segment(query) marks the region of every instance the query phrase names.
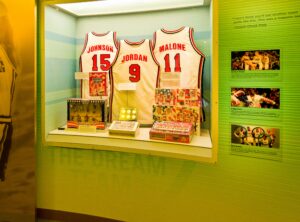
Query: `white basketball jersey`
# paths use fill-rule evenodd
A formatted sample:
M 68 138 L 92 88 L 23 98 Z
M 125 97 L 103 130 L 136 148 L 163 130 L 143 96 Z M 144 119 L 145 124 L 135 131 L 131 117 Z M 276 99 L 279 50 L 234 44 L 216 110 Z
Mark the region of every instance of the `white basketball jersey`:
M 1 123 L 0 121 L 0 160 L 2 159 L 2 155 L 4 150 L 4 143 L 6 139 L 8 130 L 8 124 L 4 123 Z
M 12 102 L 14 90 L 14 85 L 16 76 L 16 72 L 13 64 L 12 64 L 3 47 L 0 44 L 0 164 L 2 159 L 2 154 L 4 150 L 4 144 L 7 136 L 9 125 L 10 125 L 12 120 L 11 115 L 12 110 L 11 109 Z
M 116 39 L 116 32 L 111 31 L 103 34 L 98 34 L 94 32 L 90 32 L 86 34 L 85 42 L 80 58 L 80 72 L 99 73 L 106 73 L 106 84 L 108 87 L 108 94 L 110 94 L 110 86 L 109 88 L 110 80 L 110 76 L 109 72 L 114 61 L 115 61 L 118 49 L 118 43 Z M 81 91 L 81 97 L 89 99 L 94 97 L 90 95 L 89 80 L 82 80 Z
M 153 51 L 156 58 L 160 65 L 160 88 L 201 88 L 201 82 L 203 65 L 205 56 L 196 46 L 194 42 L 193 35 L 193 29 L 188 27 L 183 27 L 179 29 L 174 31 L 168 31 L 164 29 L 160 29 L 154 33 L 154 47 Z M 177 82 L 173 84 L 170 80 L 169 76 L 173 76 L 177 76 Z
M 152 111 L 152 106 L 155 101 L 155 89 L 158 83 L 159 75 L 159 66 L 153 54 L 151 41 L 147 39 L 140 42 L 130 42 L 125 40 L 121 40 L 120 43 L 119 53 L 116 61 L 112 68 L 113 88 L 113 93 L 111 99 L 112 106 L 111 113 L 112 120 L 118 120 L 118 117 L 121 107 L 132 107 L 137 108 L 137 121 L 142 124 L 153 124 Z M 130 83 L 137 88 L 134 90 L 121 90 L 122 86 Z
M 0 44 L 0 122 L 7 122 L 3 119 L 10 118 L 11 118 L 11 107 L 14 90 L 14 86 L 16 75 L 16 73 L 14 65 L 12 64 L 3 47 Z

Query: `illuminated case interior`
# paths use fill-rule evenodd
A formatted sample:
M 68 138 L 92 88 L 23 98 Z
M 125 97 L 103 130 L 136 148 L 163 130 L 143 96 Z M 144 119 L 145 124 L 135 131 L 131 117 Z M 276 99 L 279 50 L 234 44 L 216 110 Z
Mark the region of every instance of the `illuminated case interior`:
M 38 26 L 39 30 L 38 37 L 38 65 L 38 108 L 41 113 L 41 123 L 42 140 L 47 146 L 72 147 L 87 149 L 107 150 L 148 154 L 213 163 L 217 161 L 218 131 L 218 81 L 217 58 L 217 31 L 215 9 L 212 1 L 205 1 L 204 6 L 190 6 L 187 2 L 179 7 L 167 8 L 157 3 L 154 8 L 137 8 L 130 12 L 123 10 L 108 12 L 104 15 L 94 15 L 79 16 L 58 8 L 56 4 L 63 3 L 86 2 L 88 1 L 51 1 L 43 0 L 38 6 Z M 79 57 L 84 43 L 85 33 L 92 31 L 99 33 L 104 33 L 108 31 L 117 31 L 117 39 L 127 39 L 131 41 L 139 41 L 145 38 L 152 39 L 154 31 L 163 28 L 170 30 L 177 29 L 183 26 L 188 26 L 194 28 L 194 37 L 196 45 L 205 55 L 202 84 L 203 90 L 203 103 L 205 114 L 205 121 L 201 126 L 201 136 L 194 136 L 190 144 L 181 144 L 170 142 L 149 140 L 149 128 L 141 128 L 135 138 L 115 135 L 109 135 L 108 131 L 97 133 L 73 133 L 57 129 L 67 124 L 67 98 L 80 98 L 80 82 L 75 79 L 75 72 L 79 72 Z M 116 2 L 112 8 L 118 8 Z

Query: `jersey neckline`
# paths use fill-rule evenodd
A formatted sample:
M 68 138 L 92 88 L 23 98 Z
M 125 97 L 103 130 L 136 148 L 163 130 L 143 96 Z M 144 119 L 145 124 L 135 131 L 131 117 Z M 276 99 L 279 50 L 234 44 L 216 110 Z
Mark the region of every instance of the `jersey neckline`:
M 163 28 L 162 27 L 161 31 L 167 34 L 173 34 L 178 33 L 185 29 L 187 27 L 183 26 L 178 29 L 174 30 L 167 30 Z

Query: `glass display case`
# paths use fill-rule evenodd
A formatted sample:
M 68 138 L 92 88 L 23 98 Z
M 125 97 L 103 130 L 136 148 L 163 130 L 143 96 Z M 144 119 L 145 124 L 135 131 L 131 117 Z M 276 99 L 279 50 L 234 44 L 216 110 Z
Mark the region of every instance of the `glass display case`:
M 104 150 L 138 153 L 149 155 L 154 155 L 214 163 L 217 159 L 218 135 L 218 88 L 217 29 L 215 8 L 212 1 L 197 1 L 191 0 L 187 1 L 177 0 L 140 2 L 136 1 L 126 1 L 118 2 L 113 0 L 105 1 L 51 1 L 43 0 L 38 4 L 38 83 L 38 109 L 40 113 L 40 120 L 42 142 L 47 146 L 51 147 L 55 146 L 62 147 Z M 147 38 L 153 43 L 156 39 L 154 33 L 158 30 L 180 30 L 181 27 L 191 27 L 189 35 L 193 47 L 201 52 L 203 56 L 203 66 L 198 71 L 202 74 L 198 92 L 201 88 L 200 113 L 198 134 L 195 132 L 188 143 L 150 139 L 150 131 L 153 124 L 140 124 L 133 136 L 124 134 L 110 134 L 108 129 L 113 120 L 109 117 L 112 107 L 107 103 L 108 120 L 105 129 L 93 129 L 86 127 L 76 130 L 68 130 L 68 99 L 82 97 L 82 87 L 84 79 L 79 60 L 85 45 L 86 34 L 90 32 L 101 33 L 116 32 L 116 42 L 123 40 L 134 42 L 139 42 Z M 100 88 L 108 94 L 112 92 L 112 88 Z M 178 60 L 178 57 L 174 57 L 175 62 L 185 63 L 184 59 Z M 151 110 L 161 105 L 149 104 Z M 132 85 L 127 86 L 127 90 L 136 90 Z M 137 109 L 137 114 L 142 114 L 141 109 Z M 120 114 L 120 109 L 115 112 Z M 100 93 L 99 99 L 103 99 Z

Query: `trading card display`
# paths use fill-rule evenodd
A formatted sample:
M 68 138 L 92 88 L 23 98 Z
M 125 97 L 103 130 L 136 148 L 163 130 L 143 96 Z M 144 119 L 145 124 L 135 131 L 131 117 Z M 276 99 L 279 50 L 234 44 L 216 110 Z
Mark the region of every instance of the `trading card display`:
M 155 104 L 153 107 L 153 121 L 166 121 L 185 122 L 192 123 L 194 127 L 194 130 L 197 135 L 200 135 L 201 104 L 200 99 L 200 89 L 161 89 L 157 88 L 155 92 Z
M 103 129 L 105 128 L 106 120 L 106 100 L 95 100 L 75 99 L 68 99 L 68 118 L 67 127 L 70 128 L 77 128 L 81 125 L 92 126 L 96 126 L 96 129 Z
M 90 96 L 107 96 L 107 84 L 106 73 L 89 73 L 89 84 Z
M 157 88 L 155 92 L 155 104 L 158 105 L 184 106 L 188 106 L 192 107 L 193 106 L 198 106 L 198 108 L 201 104 L 200 97 L 200 89 L 161 89 Z
M 190 143 L 192 139 L 194 128 L 192 124 L 190 123 L 175 122 L 171 122 L 167 121 L 168 122 L 162 121 L 164 122 L 155 122 L 149 133 L 150 137 L 150 139 L 167 141 L 172 142 L 186 143 Z
M 154 105 L 153 108 L 153 120 L 156 121 L 170 121 L 177 122 L 192 123 L 194 130 L 197 135 L 200 135 L 200 108 L 198 107 L 175 106 L 170 106 Z
M 136 132 L 138 128 L 139 124 L 138 122 L 134 121 L 113 121 L 113 122 L 109 128 L 109 133 L 112 134 L 120 134 L 135 135 Z

